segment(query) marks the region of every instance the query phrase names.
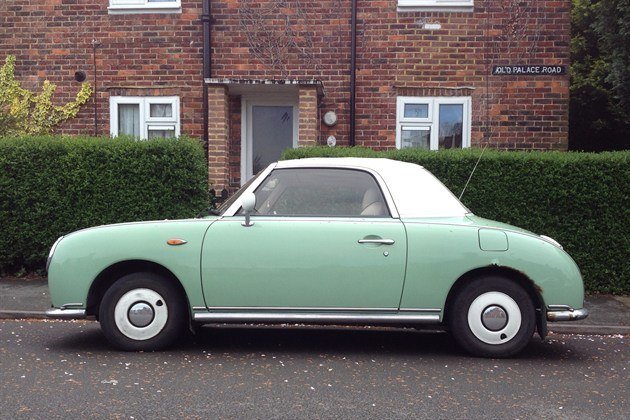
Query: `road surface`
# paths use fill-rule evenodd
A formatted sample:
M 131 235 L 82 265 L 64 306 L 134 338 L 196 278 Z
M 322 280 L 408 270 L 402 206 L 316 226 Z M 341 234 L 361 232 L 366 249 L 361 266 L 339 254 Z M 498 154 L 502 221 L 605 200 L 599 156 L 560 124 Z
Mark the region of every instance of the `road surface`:
M 127 353 L 115 351 L 107 344 L 96 322 L 28 321 L 0 320 L 0 418 L 76 418 L 81 417 L 138 419 L 183 417 L 190 418 L 480 418 L 630 418 L 627 405 L 629 377 L 627 336 L 552 335 L 544 342 L 535 337 L 519 358 L 504 360 L 471 358 L 462 353 L 447 334 L 382 328 L 243 327 L 205 326 L 196 338 L 168 351 L 152 353 Z

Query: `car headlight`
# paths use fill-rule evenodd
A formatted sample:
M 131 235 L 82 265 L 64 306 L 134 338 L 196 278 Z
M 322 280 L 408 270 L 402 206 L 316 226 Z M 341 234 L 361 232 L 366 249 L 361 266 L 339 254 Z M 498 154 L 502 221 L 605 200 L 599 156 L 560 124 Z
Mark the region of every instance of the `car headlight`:
M 64 236 L 60 236 L 55 242 L 51 248 L 51 249 L 48 256 L 46 264 L 46 271 L 48 272 L 50 264 L 56 248 L 58 244 L 61 240 L 63 237 Z
M 540 235 L 541 238 L 547 242 L 561 249 L 563 249 L 562 245 L 558 242 L 552 238 L 544 235 Z

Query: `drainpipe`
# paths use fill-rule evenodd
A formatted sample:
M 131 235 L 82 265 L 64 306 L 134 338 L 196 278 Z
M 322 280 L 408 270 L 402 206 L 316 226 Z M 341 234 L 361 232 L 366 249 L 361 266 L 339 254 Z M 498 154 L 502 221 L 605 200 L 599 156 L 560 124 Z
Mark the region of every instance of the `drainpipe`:
M 93 51 L 93 68 L 94 98 L 93 102 L 94 124 L 94 137 L 98 136 L 98 113 L 97 109 L 98 91 L 97 65 L 96 56 L 97 52 L 97 48 L 102 44 L 95 39 L 93 39 L 91 43 Z
M 349 142 L 349 146 L 355 146 L 355 134 L 356 130 L 355 123 L 355 115 L 356 77 L 356 27 L 357 7 L 356 0 L 352 0 L 351 29 L 351 57 L 350 92 L 350 123 Z
M 203 136 L 206 159 L 208 159 L 208 151 L 209 143 L 208 131 L 209 127 L 208 114 L 209 110 L 208 95 L 208 87 L 205 80 L 211 78 L 211 21 L 212 21 L 210 5 L 210 0 L 203 0 L 202 17 L 201 17 L 203 28 L 203 101 L 202 109 L 203 115 Z

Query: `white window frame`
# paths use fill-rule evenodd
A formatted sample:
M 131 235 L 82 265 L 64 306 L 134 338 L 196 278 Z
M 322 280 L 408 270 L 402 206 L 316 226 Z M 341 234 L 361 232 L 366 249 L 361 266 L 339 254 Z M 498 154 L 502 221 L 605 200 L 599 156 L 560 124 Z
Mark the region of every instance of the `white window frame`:
M 397 102 L 397 114 L 399 117 L 400 122 L 411 123 L 425 123 L 432 121 L 433 106 L 432 108 L 432 98 L 424 97 L 403 97 L 407 100 Z M 428 105 L 428 116 L 425 118 L 420 118 L 404 117 L 405 105 Z
M 149 129 L 174 129 L 176 138 L 180 136 L 180 100 L 178 96 L 153 96 L 149 97 L 131 96 L 112 96 L 110 99 L 110 133 L 112 137 L 118 136 L 118 104 L 135 104 L 139 105 L 140 134 L 140 139 L 147 139 Z M 150 104 L 172 104 L 172 117 L 150 117 Z
M 397 130 L 400 136 L 400 145 L 397 145 L 397 148 L 402 148 L 402 130 L 409 131 L 429 131 L 430 147 L 431 147 L 434 136 L 430 134 L 433 133 L 433 129 L 430 124 L 417 124 L 413 125 L 405 124 L 400 124 L 400 128 L 401 129 Z
M 181 0 L 172 0 L 164 2 L 151 2 L 148 0 L 109 0 L 109 5 L 108 10 L 109 14 L 131 14 L 154 13 L 181 13 Z
M 471 12 L 474 7 L 474 0 L 398 0 L 398 11 L 466 11 Z
M 402 128 L 422 130 L 430 129 L 430 150 L 438 150 L 439 146 L 439 111 L 440 105 L 451 104 L 463 105 L 462 140 L 462 148 L 466 148 L 470 147 L 471 130 L 471 97 L 420 97 L 398 96 L 397 101 L 396 148 L 401 150 L 402 146 Z M 404 108 L 405 104 L 417 104 L 420 103 L 429 103 L 429 119 L 407 118 L 404 117 Z

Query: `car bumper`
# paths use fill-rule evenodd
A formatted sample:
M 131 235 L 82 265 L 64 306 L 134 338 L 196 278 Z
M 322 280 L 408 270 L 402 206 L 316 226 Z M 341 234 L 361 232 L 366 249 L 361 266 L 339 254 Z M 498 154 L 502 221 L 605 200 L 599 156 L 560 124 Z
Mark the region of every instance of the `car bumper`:
M 586 308 L 576 309 L 571 308 L 567 307 L 557 308 L 552 307 L 547 310 L 546 317 L 547 321 L 551 322 L 566 321 L 575 321 L 584 319 L 588 316 L 589 312 Z
M 50 318 L 57 319 L 86 319 L 86 310 L 84 309 L 70 308 L 66 308 L 62 306 L 61 308 L 53 308 L 46 311 L 46 316 Z

